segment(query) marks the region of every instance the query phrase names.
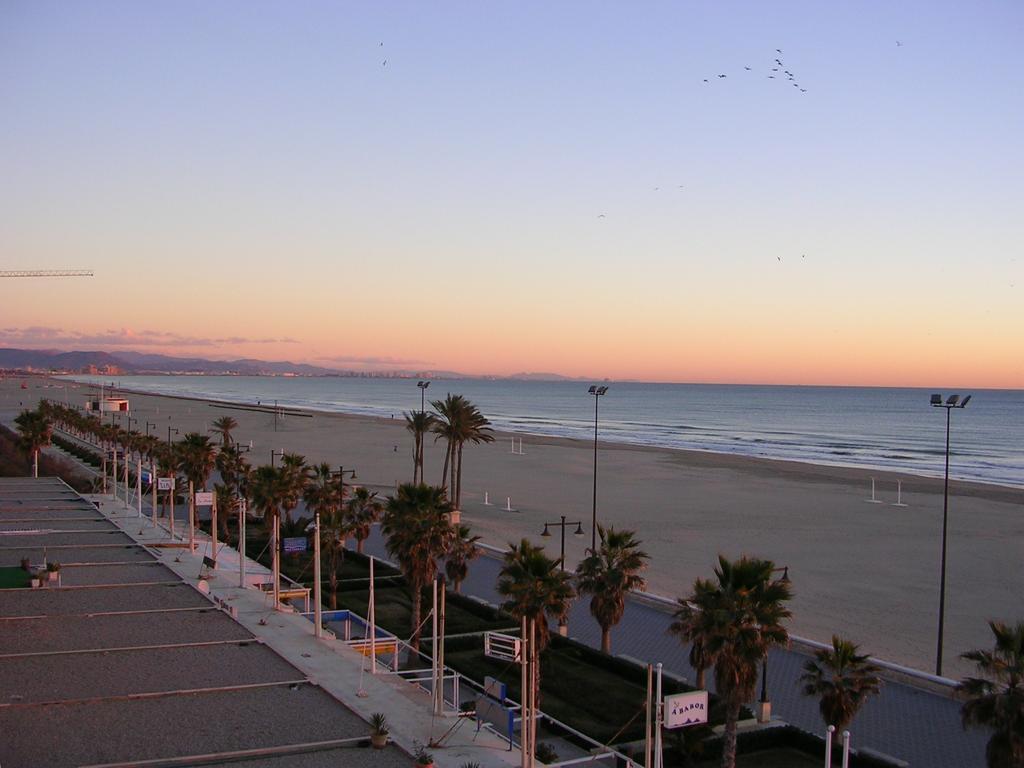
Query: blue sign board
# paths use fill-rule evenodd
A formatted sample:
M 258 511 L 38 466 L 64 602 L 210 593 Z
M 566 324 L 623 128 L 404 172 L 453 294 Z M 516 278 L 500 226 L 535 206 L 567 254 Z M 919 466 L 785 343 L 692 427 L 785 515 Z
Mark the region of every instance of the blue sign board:
M 286 553 L 299 553 L 306 552 L 308 548 L 308 540 L 304 537 L 287 537 L 282 540 L 283 546 L 283 551 Z

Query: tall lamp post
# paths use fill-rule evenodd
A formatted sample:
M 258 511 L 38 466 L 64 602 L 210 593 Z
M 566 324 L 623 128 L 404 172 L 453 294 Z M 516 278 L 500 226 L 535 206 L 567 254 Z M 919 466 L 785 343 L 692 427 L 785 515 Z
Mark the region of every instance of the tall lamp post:
M 425 412 L 425 391 L 429 386 L 431 382 L 428 380 L 421 380 L 416 384 L 421 391 L 421 413 Z
M 597 491 L 598 451 L 598 405 L 600 396 L 605 395 L 609 387 L 605 386 L 591 385 L 587 392 L 595 397 L 594 438 L 594 459 L 593 482 L 592 525 L 592 534 L 591 553 L 596 553 L 596 536 L 597 526 L 596 513 Z
M 180 434 L 179 429 L 173 428 L 168 424 L 168 433 L 167 442 L 168 446 L 173 445 L 171 435 L 172 431 L 176 435 Z
M 272 448 L 271 453 L 271 468 L 275 468 L 275 458 L 279 456 L 283 457 L 286 453 L 282 450 L 278 451 L 273 450 Z
M 767 651 L 762 661 L 762 671 L 761 688 L 757 720 L 762 723 L 770 722 L 771 714 L 771 706 L 767 690 L 767 676 L 768 658 Z M 788 574 L 788 565 L 772 569 L 772 573 L 782 572 L 782 577 L 778 580 L 782 583 L 787 584 L 791 583 Z
M 560 570 L 565 572 L 565 530 L 567 525 L 577 525 L 574 535 L 581 538 L 584 534 L 581 521 L 573 521 L 567 522 L 565 515 L 560 515 L 560 522 L 548 522 L 544 523 L 544 529 L 540 535 L 544 537 L 549 537 L 552 535 L 549 530 L 549 526 L 558 526 L 560 529 Z M 559 633 L 563 636 L 567 636 L 568 632 L 567 620 L 565 619 L 559 621 Z
M 948 502 L 951 412 L 953 408 L 965 408 L 972 396 L 968 395 L 961 401 L 959 395 L 955 394 L 951 395 L 943 402 L 941 394 L 932 394 L 930 401 L 932 407 L 945 408 L 947 413 L 946 426 L 945 464 L 943 514 L 941 553 L 940 578 L 940 596 L 937 641 L 936 662 L 936 676 L 942 676 L 945 597 L 947 545 Z
M 147 438 L 149 435 L 149 431 L 151 427 L 155 429 L 158 425 L 156 423 L 152 423 L 147 420 L 145 423 L 145 434 Z

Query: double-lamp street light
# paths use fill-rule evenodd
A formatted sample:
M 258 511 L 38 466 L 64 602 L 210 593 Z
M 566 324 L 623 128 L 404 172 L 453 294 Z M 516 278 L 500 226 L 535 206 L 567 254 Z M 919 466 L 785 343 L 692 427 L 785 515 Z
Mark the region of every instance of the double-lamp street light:
M 972 396 L 968 395 L 961 400 L 959 394 L 950 395 L 944 403 L 941 394 L 932 394 L 930 401 L 932 407 L 945 408 L 947 412 L 946 427 L 944 493 L 941 553 L 940 578 L 940 596 L 936 659 L 936 676 L 942 676 L 945 592 L 946 576 L 947 542 L 950 435 L 950 415 L 953 408 L 965 408 Z

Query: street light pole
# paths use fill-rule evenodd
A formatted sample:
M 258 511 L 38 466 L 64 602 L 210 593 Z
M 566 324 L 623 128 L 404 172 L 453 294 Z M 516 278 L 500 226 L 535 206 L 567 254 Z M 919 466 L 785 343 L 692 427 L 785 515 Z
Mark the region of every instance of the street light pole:
M 771 716 L 771 706 L 767 690 L 767 679 L 768 653 L 767 650 L 762 661 L 762 671 L 761 688 L 757 720 L 762 723 L 770 722 Z M 773 574 L 781 571 L 783 575 L 779 581 L 786 584 L 790 582 L 787 565 L 771 569 Z
M 597 491 L 598 453 L 598 409 L 599 397 L 605 395 L 608 389 L 608 386 L 603 386 L 591 385 L 587 392 L 595 397 L 594 436 L 593 488 L 592 519 L 592 533 L 591 554 L 596 553 L 596 542 L 597 524 L 596 513 Z
M 941 394 L 932 394 L 930 402 L 931 406 L 945 408 L 947 413 L 945 453 L 943 516 L 940 573 L 940 596 L 937 639 L 936 662 L 936 675 L 941 677 L 942 673 L 946 572 L 947 547 L 948 505 L 949 473 L 951 409 L 956 408 L 965 408 L 972 396 L 968 395 L 961 401 L 957 394 L 950 395 L 943 403 Z
M 545 522 L 543 531 L 540 535 L 543 537 L 550 537 L 549 526 L 557 526 L 561 529 L 560 534 L 561 538 L 560 543 L 560 570 L 565 571 L 565 530 L 566 526 L 576 525 L 577 529 L 574 533 L 575 536 L 583 536 L 584 534 L 581 521 L 571 521 L 567 522 L 566 515 L 561 515 L 559 522 Z

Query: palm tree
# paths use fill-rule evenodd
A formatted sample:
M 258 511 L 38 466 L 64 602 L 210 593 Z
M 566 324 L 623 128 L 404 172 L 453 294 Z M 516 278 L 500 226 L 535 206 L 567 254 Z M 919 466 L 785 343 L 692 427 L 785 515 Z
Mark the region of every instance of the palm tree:
M 537 648 L 542 651 L 548 641 L 548 617 L 563 624 L 575 594 L 571 582 L 572 574 L 561 569 L 559 560 L 548 558 L 542 548 L 534 545 L 524 538 L 518 545 L 510 543 L 510 549 L 506 552 L 497 585 L 497 593 L 506 599 L 501 607 L 518 619 L 535 619 L 537 630 Z
M 43 447 L 50 444 L 52 433 L 52 424 L 48 418 L 40 412 L 24 410 L 14 419 L 20 434 L 19 442 L 22 449 L 33 459 L 33 477 L 38 478 L 38 461 L 40 452 Z
M 180 452 L 181 468 L 183 473 L 196 489 L 201 487 L 205 492 L 207 483 L 216 463 L 216 448 L 210 441 L 210 437 L 196 433 L 187 433 L 177 447 Z
M 216 467 L 224 483 L 237 494 L 241 494 L 245 480 L 251 470 L 250 466 L 243 453 L 236 444 L 231 443 L 222 447 L 216 456 Z
M 221 444 L 222 448 L 233 444 L 231 432 L 238 427 L 238 423 L 232 416 L 223 416 L 214 421 L 210 431 L 221 436 Z
M 414 435 L 414 474 L 413 483 L 417 484 L 423 481 L 424 441 L 426 433 L 431 431 L 436 421 L 436 417 L 432 414 L 422 412 L 405 412 L 406 429 Z
M 826 726 L 833 725 L 839 733 L 849 724 L 868 697 L 879 692 L 881 681 L 876 674 L 880 669 L 870 662 L 867 654 L 857 654 L 858 646 L 850 641 L 833 634 L 830 648 L 815 651 L 815 658 L 805 662 L 802 678 L 804 695 L 821 697 L 819 708 Z
M 463 447 L 466 442 L 478 443 L 493 442 L 494 437 L 489 426 L 490 422 L 481 414 L 478 408 L 462 396 L 448 394 L 445 400 L 432 401 L 432 405 L 440 417 L 434 420 L 433 431 L 446 440 L 447 446 L 443 472 L 442 486 L 443 488 L 450 472 L 450 493 L 455 509 L 460 509 Z
M 445 558 L 445 572 L 448 579 L 452 582 L 455 593 L 461 593 L 461 585 L 467 576 L 469 563 L 480 555 L 480 551 L 476 544 L 482 537 L 478 535 L 471 535 L 471 529 L 465 525 L 459 525 L 456 530 L 454 540 Z
M 611 630 L 623 617 L 626 597 L 631 590 L 642 590 L 646 588 L 646 581 L 640 574 L 646 567 L 649 556 L 639 548 L 640 543 L 635 538 L 635 533 L 630 530 L 617 531 L 614 527 L 607 529 L 599 525 L 600 544 L 597 553 L 592 553 L 581 562 L 577 569 L 578 587 L 580 594 L 591 594 L 590 612 L 601 627 L 602 633 L 601 647 L 603 652 L 611 654 Z
M 227 542 L 229 534 L 229 523 L 231 518 L 238 513 L 240 504 L 234 489 L 225 484 L 215 483 L 214 490 L 216 497 L 218 527 L 220 532 L 221 540 Z
M 986 761 L 988 768 L 1019 768 L 1024 765 L 1024 621 L 1011 626 L 999 621 L 990 621 L 989 625 L 995 638 L 995 647 L 991 650 L 973 650 L 962 654 L 961 658 L 975 663 L 982 677 L 967 677 L 961 683 L 958 690 L 968 697 L 962 708 L 962 721 L 964 726 L 986 727 L 994 731 L 986 747 Z
M 373 524 L 378 520 L 385 507 L 378 499 L 376 492 L 372 492 L 361 486 L 356 488 L 347 506 L 345 518 L 349 529 L 356 541 L 356 551 L 362 555 L 365 540 L 369 537 Z
M 262 513 L 270 531 L 270 541 L 272 553 L 272 583 L 274 606 L 276 610 L 279 606 L 280 572 L 280 549 L 279 538 L 281 509 L 289 498 L 292 490 L 284 469 L 267 466 L 260 466 L 252 474 L 250 489 L 254 506 Z
M 437 560 L 449 549 L 454 533 L 448 517 L 452 509 L 443 488 L 420 484 L 400 484 L 395 496 L 388 499 L 382 525 L 382 531 L 386 537 L 387 551 L 396 559 L 407 582 L 412 603 L 411 620 L 412 629 L 411 646 L 418 651 L 420 635 L 422 592 L 435 576 L 437 571 Z
M 783 604 L 792 597 L 789 582 L 771 579 L 774 564 L 770 561 L 744 557 L 734 562 L 720 555 L 714 580 L 696 579 L 692 595 L 680 603 L 671 632 L 701 643 L 703 658 L 714 666 L 716 690 L 724 703 L 726 711 L 722 768 L 733 768 L 735 764 L 737 722 L 742 705 L 753 698 L 758 676 L 758 669 L 771 646 L 787 643 L 788 633 L 781 623 L 792 614 Z
M 329 465 L 324 462 L 312 468 L 311 475 L 303 496 L 306 507 L 320 517 L 320 535 L 321 545 L 328 557 L 329 567 L 328 572 L 330 587 L 330 606 L 332 610 L 336 609 L 339 557 L 343 557 L 345 539 L 348 533 L 342 510 L 342 485 L 339 479 L 335 478 Z
M 285 518 L 290 525 L 292 521 L 292 512 L 297 506 L 303 495 L 309 476 L 310 471 L 304 456 L 293 453 L 285 453 L 282 457 L 282 464 L 281 468 L 289 491 L 283 506 Z

